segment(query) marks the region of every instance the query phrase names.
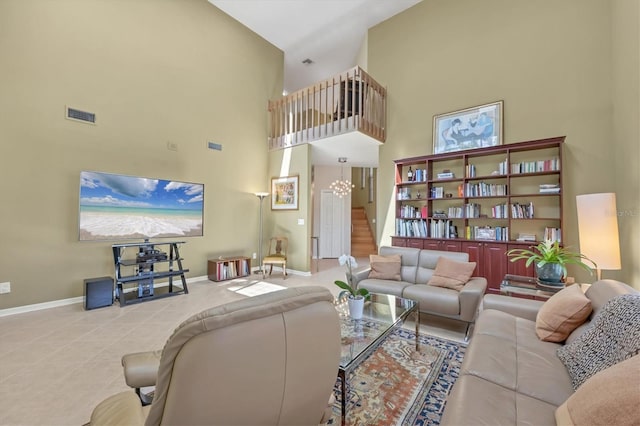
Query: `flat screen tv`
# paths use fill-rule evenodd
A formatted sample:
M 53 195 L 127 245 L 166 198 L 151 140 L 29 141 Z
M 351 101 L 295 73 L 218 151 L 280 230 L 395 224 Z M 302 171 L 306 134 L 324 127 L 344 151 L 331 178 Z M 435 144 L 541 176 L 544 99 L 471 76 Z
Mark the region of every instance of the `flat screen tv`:
M 203 235 L 203 207 L 204 185 L 200 184 L 89 171 L 82 171 L 80 175 L 79 220 L 79 240 L 84 241 L 160 238 L 163 237 L 190 237 Z

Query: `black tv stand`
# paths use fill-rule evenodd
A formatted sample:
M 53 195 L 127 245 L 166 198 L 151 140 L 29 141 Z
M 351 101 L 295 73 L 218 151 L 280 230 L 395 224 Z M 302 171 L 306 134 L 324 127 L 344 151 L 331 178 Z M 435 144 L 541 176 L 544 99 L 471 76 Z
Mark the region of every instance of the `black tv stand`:
M 120 302 L 120 306 L 182 294 L 187 294 L 188 290 L 185 275 L 189 270 L 183 268 L 182 259 L 179 254 L 178 245 L 186 243 L 182 241 L 176 242 L 153 243 L 146 239 L 141 243 L 112 244 L 115 271 L 116 295 Z M 155 279 L 168 278 L 168 285 L 155 286 Z M 127 248 L 134 248 L 135 252 L 126 253 Z M 174 282 L 175 277 L 181 277 L 181 282 Z

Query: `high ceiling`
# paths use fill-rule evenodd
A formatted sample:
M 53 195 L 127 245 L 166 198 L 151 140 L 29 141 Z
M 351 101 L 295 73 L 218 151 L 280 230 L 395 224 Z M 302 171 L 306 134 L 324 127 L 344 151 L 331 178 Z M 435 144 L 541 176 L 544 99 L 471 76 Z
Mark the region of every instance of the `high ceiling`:
M 284 89 L 289 93 L 341 72 L 356 65 L 356 59 L 368 29 L 419 2 L 421 0 L 210 0 L 208 1 L 246 26 L 283 51 L 285 58 L 285 76 Z M 309 65 L 302 64 L 305 59 L 310 59 L 314 62 Z
M 207 0 L 225 12 L 284 52 L 284 91 L 290 93 L 332 76 L 355 66 L 368 29 L 416 4 L 422 0 Z M 347 157 L 349 166 L 378 167 L 378 143 L 356 131 L 337 138 L 333 137 L 312 144 L 312 164 L 317 165 L 337 165 L 337 157 Z M 312 64 L 302 63 L 309 58 Z

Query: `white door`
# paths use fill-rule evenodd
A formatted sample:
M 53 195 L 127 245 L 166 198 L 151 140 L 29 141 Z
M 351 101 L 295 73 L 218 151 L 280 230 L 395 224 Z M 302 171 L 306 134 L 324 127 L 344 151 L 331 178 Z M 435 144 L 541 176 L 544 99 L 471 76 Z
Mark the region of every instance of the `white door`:
M 331 190 L 321 190 L 320 215 L 320 233 L 319 238 L 320 254 L 320 258 L 337 258 L 344 253 L 342 247 L 344 220 L 344 198 L 340 198 L 334 195 Z

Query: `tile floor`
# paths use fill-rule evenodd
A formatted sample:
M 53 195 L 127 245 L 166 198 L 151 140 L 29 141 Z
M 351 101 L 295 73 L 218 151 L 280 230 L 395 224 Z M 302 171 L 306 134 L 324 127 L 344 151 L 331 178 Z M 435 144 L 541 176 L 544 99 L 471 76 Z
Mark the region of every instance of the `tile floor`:
M 320 260 L 319 272 L 313 272 L 311 276 L 289 275 L 285 280 L 277 273 L 263 281 L 261 276 L 255 275 L 244 279 L 217 283 L 206 280 L 189 283 L 189 294 L 122 307 L 118 305 L 86 311 L 81 303 L 32 312 L 0 317 L 0 425 L 80 425 L 88 422 L 93 407 L 109 395 L 128 389 L 124 381 L 120 359 L 125 353 L 160 349 L 176 326 L 191 315 L 208 308 L 247 296 L 237 293 L 241 289 L 250 290 L 258 288 L 265 282 L 289 287 L 309 285 L 324 285 L 337 295 L 340 291 L 332 282 L 337 279 L 344 279 L 344 270 L 335 259 Z M 461 342 L 464 335 L 464 324 L 422 316 L 421 331 Z M 360 267 L 367 266 L 367 259 L 358 259 Z M 413 324 L 409 322 L 405 326 L 413 330 Z

